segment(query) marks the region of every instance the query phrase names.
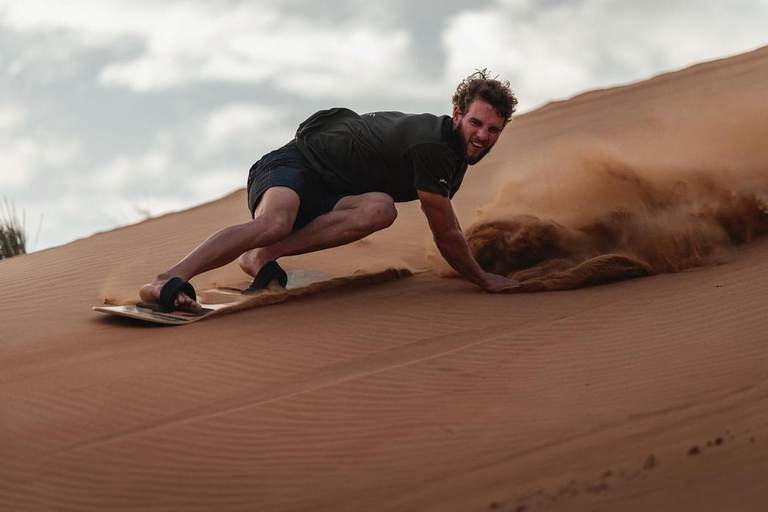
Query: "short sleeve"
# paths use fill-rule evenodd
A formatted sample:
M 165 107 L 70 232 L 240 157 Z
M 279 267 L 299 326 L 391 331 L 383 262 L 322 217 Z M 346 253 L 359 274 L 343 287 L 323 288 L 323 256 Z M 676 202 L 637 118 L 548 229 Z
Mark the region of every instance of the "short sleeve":
M 451 194 L 451 186 L 455 165 L 454 159 L 449 151 L 437 144 L 421 144 L 410 149 L 408 153 L 414 172 L 414 185 L 416 189 L 441 195 L 448 198 Z

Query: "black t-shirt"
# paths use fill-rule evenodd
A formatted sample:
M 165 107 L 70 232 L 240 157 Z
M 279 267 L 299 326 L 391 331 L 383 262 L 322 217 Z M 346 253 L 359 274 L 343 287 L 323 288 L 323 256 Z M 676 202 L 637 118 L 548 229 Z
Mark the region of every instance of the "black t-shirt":
M 301 124 L 295 136 L 298 148 L 317 170 L 325 182 L 334 189 L 353 194 L 377 191 L 388 193 L 397 203 L 418 199 L 417 189 L 453 198 L 462 181 L 468 166 L 456 151 L 453 141 L 451 117 L 428 114 L 406 114 L 398 112 L 378 112 L 360 115 L 348 109 L 336 108 L 318 112 Z

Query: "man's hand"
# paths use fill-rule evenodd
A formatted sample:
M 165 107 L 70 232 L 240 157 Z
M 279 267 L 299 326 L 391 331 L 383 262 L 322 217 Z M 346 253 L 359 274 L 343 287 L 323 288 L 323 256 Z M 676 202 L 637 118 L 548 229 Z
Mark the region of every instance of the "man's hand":
M 510 291 L 520 286 L 520 283 L 516 280 L 508 278 L 503 276 L 490 273 L 486 273 L 486 280 L 480 285 L 486 292 L 495 293 Z
M 449 198 L 433 193 L 418 190 L 422 208 L 426 216 L 433 234 L 435 242 L 441 254 L 452 267 L 466 278 L 490 293 L 502 292 L 512 289 L 520 284 L 515 280 L 485 272 L 473 258 L 468 244 L 460 228 Z

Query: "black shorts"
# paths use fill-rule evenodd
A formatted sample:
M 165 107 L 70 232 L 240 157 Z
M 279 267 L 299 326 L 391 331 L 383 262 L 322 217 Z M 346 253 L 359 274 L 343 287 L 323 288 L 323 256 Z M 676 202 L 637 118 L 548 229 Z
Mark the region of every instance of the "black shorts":
M 347 194 L 332 190 L 325 184 L 320 176 L 310 163 L 303 155 L 298 148 L 294 140 L 283 147 L 267 154 L 250 168 L 247 186 L 248 205 L 253 219 L 259 202 L 264 193 L 270 188 L 277 186 L 287 187 L 295 191 L 300 199 L 300 205 L 296 220 L 293 227 L 293 231 L 300 229 L 317 217 L 331 211 L 339 200 Z

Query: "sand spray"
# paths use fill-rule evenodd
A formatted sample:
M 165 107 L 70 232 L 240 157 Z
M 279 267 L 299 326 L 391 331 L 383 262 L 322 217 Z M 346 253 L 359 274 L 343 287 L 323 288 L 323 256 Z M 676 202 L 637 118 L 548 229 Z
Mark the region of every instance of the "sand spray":
M 606 154 L 590 154 L 574 159 L 573 164 L 556 169 L 542 169 L 504 183 L 494 201 L 480 210 L 479 218 L 466 232 L 474 256 L 485 270 L 519 279 L 523 284 L 521 291 L 559 290 L 663 272 L 676 272 L 700 266 L 724 263 L 732 257 L 734 245 L 746 243 L 768 232 L 768 170 L 637 168 Z

